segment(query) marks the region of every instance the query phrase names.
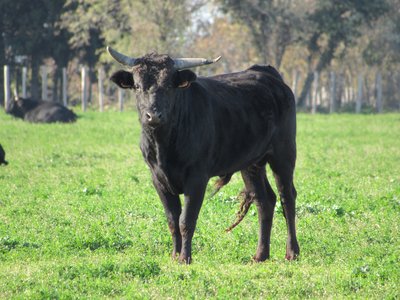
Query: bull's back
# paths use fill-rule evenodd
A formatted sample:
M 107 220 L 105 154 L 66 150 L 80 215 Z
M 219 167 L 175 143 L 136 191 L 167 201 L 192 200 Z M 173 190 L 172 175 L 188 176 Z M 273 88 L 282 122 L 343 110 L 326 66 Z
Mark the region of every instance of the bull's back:
M 28 112 L 25 116 L 25 120 L 30 121 L 28 122 L 45 123 L 62 122 L 67 123 L 76 121 L 76 115 L 70 110 L 59 104 L 55 103 L 48 102 L 44 102 L 32 110 Z
M 291 119 L 290 115 L 295 111 L 294 97 L 290 89 L 284 83 L 278 72 L 273 67 L 256 65 L 243 72 L 215 76 L 209 79 L 217 81 L 213 98 L 212 97 L 216 140 L 215 150 L 213 152 L 213 175 L 235 172 L 263 159 L 272 149 L 273 137 L 285 119 Z

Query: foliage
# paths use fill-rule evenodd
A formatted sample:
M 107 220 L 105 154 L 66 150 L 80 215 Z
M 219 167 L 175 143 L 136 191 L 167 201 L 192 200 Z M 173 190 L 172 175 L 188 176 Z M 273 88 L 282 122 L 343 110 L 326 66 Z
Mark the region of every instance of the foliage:
M 236 19 L 242 22 L 248 27 L 253 39 L 253 43 L 257 49 L 261 60 L 265 64 L 269 62 L 269 57 L 273 58 L 272 63 L 279 68 L 284 54 L 287 47 L 294 42 L 298 30 L 302 20 L 299 11 L 295 12 L 296 4 L 291 1 L 282 0 L 276 1 L 258 1 L 248 0 L 244 1 L 236 0 L 223 0 L 219 1 L 224 12 L 228 13 L 231 12 Z
M 384 94 L 391 98 L 385 102 L 386 107 L 398 107 L 398 83 L 400 79 L 396 74 L 400 63 L 399 5 L 397 0 L 352 0 L 344 1 L 322 0 L 247 0 L 243 1 L 231 0 L 187 0 L 183 1 L 171 0 L 164 1 L 150 0 L 89 0 L 21 1 L 3 0 L 0 4 L 0 64 L 12 64 L 12 78 L 20 80 L 19 67 L 13 65 L 16 57 L 22 55 L 28 57 L 23 65 L 31 67 L 28 91 L 35 97 L 39 97 L 39 65 L 46 64 L 54 69 L 49 81 L 53 85 L 52 94 L 56 100 L 61 82 L 60 67 L 68 67 L 69 79 L 78 73 L 81 65 L 89 65 L 90 73 L 89 97 L 97 82 L 95 70 L 100 65 L 109 71 L 114 65 L 104 49 L 107 44 L 129 55 L 139 56 L 149 52 L 169 53 L 173 56 L 189 56 L 212 57 L 222 54 L 224 60 L 204 72 L 240 70 L 254 63 L 265 63 L 274 65 L 287 79 L 298 71 L 308 74 L 300 78 L 298 84 L 302 89 L 298 104 L 303 105 L 311 87 L 314 71 L 333 71 L 351 74 L 355 79 L 361 70 L 371 79 L 379 69 L 384 74 Z M 76 95 L 81 92 L 72 83 L 70 93 Z M 349 79 L 349 90 L 356 88 L 355 80 Z M 3 72 L 0 72 L 0 91 L 3 84 Z M 3 96 L 0 92 L 0 104 Z
M 310 89 L 313 78 L 313 71 L 319 72 L 329 66 L 334 57 L 340 45 L 344 46 L 341 48 L 342 56 L 347 50 L 347 46 L 353 42 L 360 36 L 363 24 L 369 25 L 381 16 L 387 11 L 388 7 L 386 1 L 376 0 L 355 0 L 338 2 L 333 0 L 322 0 L 317 2 L 316 10 L 308 14 L 307 19 L 310 25 L 308 26 L 309 38 L 306 39 L 307 47 L 310 53 L 309 60 L 315 65 L 308 74 L 297 105 L 301 106 L 305 104 L 305 100 Z M 317 59 L 313 63 L 313 57 Z
M 0 298 L 125 298 L 129 299 L 168 298 L 352 298 L 395 299 L 399 297 L 400 263 L 399 241 L 400 191 L 398 136 L 400 125 L 398 115 L 298 115 L 298 156 L 295 183 L 298 191 L 297 212 L 299 241 L 302 250 L 300 260 L 290 263 L 284 261 L 286 228 L 280 204 L 276 209 L 271 246 L 272 259 L 264 263 L 254 264 L 250 260 L 257 243 L 257 218 L 254 206 L 240 226 L 228 235 L 224 230 L 233 221 L 238 205 L 236 198 L 243 186 L 240 176 L 234 176 L 231 183 L 211 199 L 205 198 L 194 240 L 194 263 L 190 266 L 180 265 L 170 259 L 171 241 L 162 206 L 151 183 L 149 172 L 143 161 L 138 145 L 140 131 L 136 113 L 130 112 L 80 113 L 77 124 L 29 124 L 0 112 L 0 141 L 7 153 L 8 166 L 0 169 Z

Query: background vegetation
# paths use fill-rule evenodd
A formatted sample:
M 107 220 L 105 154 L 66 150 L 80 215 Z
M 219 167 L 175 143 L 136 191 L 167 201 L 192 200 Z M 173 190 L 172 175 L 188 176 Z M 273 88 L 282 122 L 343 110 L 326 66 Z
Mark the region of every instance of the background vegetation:
M 383 73 L 383 97 L 386 110 L 399 109 L 400 63 L 400 5 L 398 0 L 349 0 L 345 1 L 325 0 L 187 0 L 183 1 L 173 0 L 160 1 L 154 0 L 38 0 L 33 2 L 29 0 L 3 0 L 0 4 L 0 66 L 7 64 L 12 66 L 13 77 L 19 87 L 21 67 L 28 66 L 30 71 L 30 94 L 36 98 L 40 96 L 40 65 L 45 64 L 52 67 L 50 82 L 54 101 L 60 101 L 61 68 L 67 67 L 71 81 L 69 86 L 70 100 L 79 99 L 79 65 L 89 66 L 91 88 L 89 94 L 96 90 L 97 68 L 102 65 L 107 71 L 117 67 L 105 53 L 105 46 L 110 45 L 128 54 L 138 57 L 152 50 L 177 56 L 208 57 L 223 56 L 223 62 L 201 70 L 203 75 L 240 70 L 256 63 L 268 63 L 277 67 L 291 85 L 293 74 L 298 70 L 301 74 L 297 93 L 299 106 L 310 106 L 307 102 L 315 71 L 321 72 L 321 83 L 329 81 L 327 71 L 334 71 L 339 74 L 346 85 L 352 87 L 349 98 L 354 97 L 358 74 L 364 75 L 364 106 L 374 106 L 375 82 L 377 71 Z M 0 91 L 3 83 L 3 72 L 0 72 Z M 112 87 L 107 87 L 107 95 L 112 95 Z M 338 91 L 338 97 L 344 93 L 343 89 Z M 4 97 L 0 93 L 0 103 Z
M 203 298 L 342 298 L 399 299 L 400 265 L 400 179 L 398 169 L 400 120 L 397 114 L 373 115 L 298 115 L 298 157 L 295 181 L 298 192 L 297 222 L 301 256 L 299 260 L 291 263 L 284 260 L 286 229 L 281 207 L 277 205 L 271 242 L 271 260 L 255 265 L 251 260 L 257 244 L 257 216 L 253 206 L 242 223 L 229 234 L 224 231 L 234 220 L 239 204 L 236 198 L 243 185 L 238 175 L 218 194 L 204 202 L 194 240 L 194 263 L 190 266 L 180 265 L 170 259 L 171 241 L 162 206 L 155 192 L 138 146 L 140 130 L 136 112 L 84 113 L 76 124 L 29 124 L 0 112 L 0 140 L 7 153 L 8 167 L 0 167 L 0 299 L 14 299 L 125 298 L 130 299 Z

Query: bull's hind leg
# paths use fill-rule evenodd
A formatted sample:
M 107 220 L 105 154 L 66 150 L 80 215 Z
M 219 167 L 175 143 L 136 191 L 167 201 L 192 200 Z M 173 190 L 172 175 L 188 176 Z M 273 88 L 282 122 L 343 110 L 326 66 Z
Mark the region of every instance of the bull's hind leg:
M 299 255 L 300 251 L 296 235 L 295 216 L 295 205 L 296 197 L 297 193 L 293 183 L 294 161 L 292 161 L 286 157 L 274 157 L 270 163 L 271 169 L 273 170 L 277 186 L 279 193 L 284 215 L 286 220 L 287 228 L 287 234 L 288 232 L 286 247 L 286 254 L 285 258 L 288 260 L 293 260 Z M 282 154 L 285 152 L 279 152 Z M 296 157 L 292 155 L 291 157 Z
M 274 209 L 276 201 L 276 197 L 271 187 L 268 182 L 265 171 L 265 166 L 260 167 L 258 166 L 252 166 L 247 169 L 242 171 L 242 177 L 244 181 L 246 189 L 246 193 L 254 193 L 254 200 L 258 210 L 259 230 L 259 237 L 257 249 L 254 259 L 256 261 L 263 261 L 269 258 L 270 252 L 270 240 Z

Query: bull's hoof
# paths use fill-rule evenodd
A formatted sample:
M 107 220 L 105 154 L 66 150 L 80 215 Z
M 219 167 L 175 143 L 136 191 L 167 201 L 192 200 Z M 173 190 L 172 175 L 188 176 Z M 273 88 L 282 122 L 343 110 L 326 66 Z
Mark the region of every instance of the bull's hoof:
M 285 258 L 286 260 L 290 261 L 298 259 L 299 255 L 298 253 L 293 253 L 293 252 L 291 253 L 286 253 Z
M 258 262 L 262 262 L 268 259 L 269 259 L 269 255 L 267 254 L 261 255 L 255 254 L 257 255 L 253 256 L 253 261 Z
M 286 252 L 285 259 L 290 261 L 295 260 L 299 257 L 300 251 L 298 245 L 296 246 L 295 247 L 291 249 L 287 249 Z
M 188 265 L 192 263 L 192 259 L 191 257 L 187 257 L 181 256 L 178 258 L 178 262 L 181 264 L 184 264 Z

